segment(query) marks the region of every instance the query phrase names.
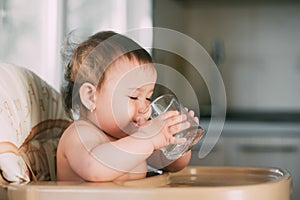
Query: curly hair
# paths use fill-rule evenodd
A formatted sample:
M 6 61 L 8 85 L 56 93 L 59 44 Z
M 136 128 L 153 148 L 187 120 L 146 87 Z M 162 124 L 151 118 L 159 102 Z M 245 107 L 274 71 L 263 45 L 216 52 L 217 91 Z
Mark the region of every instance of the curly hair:
M 114 62 L 118 59 L 124 56 L 130 60 L 135 59 L 140 63 L 152 63 L 152 59 L 149 53 L 134 41 L 126 36 L 110 31 L 101 31 L 89 37 L 84 41 L 75 46 L 70 60 L 66 67 L 64 77 L 64 84 L 62 87 L 62 93 L 66 112 L 72 117 L 74 113 L 80 116 L 80 109 L 81 103 L 79 95 L 79 88 L 83 83 L 88 82 L 94 85 L 99 89 L 105 77 L 105 70 Z

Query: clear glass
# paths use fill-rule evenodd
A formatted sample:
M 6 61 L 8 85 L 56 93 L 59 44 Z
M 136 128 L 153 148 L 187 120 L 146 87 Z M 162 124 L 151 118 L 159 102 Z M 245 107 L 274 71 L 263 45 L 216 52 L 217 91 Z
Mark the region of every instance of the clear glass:
M 153 101 L 150 106 L 152 110 L 151 117 L 149 118 L 153 119 L 160 115 L 161 114 L 168 111 L 175 110 L 179 111 L 179 112 L 187 115 L 187 121 L 189 121 L 191 125 L 190 127 L 180 132 L 175 135 L 175 138 L 186 138 L 186 142 L 181 144 L 171 144 L 167 146 L 162 148 L 161 150 L 166 157 L 167 158 L 171 160 L 173 160 L 181 157 L 195 145 L 197 144 L 204 135 L 205 133 L 204 129 L 195 121 L 193 117 L 189 115 L 185 108 L 183 106 L 175 96 L 171 94 L 167 94 L 160 96 Z

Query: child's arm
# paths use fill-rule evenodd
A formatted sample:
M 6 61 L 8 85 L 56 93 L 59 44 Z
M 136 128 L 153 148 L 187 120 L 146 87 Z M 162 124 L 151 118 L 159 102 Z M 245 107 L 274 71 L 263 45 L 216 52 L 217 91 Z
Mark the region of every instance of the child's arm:
M 164 171 L 175 172 L 179 171 L 186 167 L 189 163 L 191 155 L 191 151 L 188 151 L 185 155 L 181 157 L 176 160 L 170 160 L 165 157 L 162 152 L 163 151 L 157 150 L 159 151 L 155 151 L 147 160 L 147 163 L 151 166 L 157 169 L 163 169 Z
M 77 174 L 85 180 L 90 181 L 111 181 L 117 179 L 125 174 L 134 174 L 137 176 L 142 176 L 146 171 L 145 167 L 143 167 L 144 163 L 143 161 L 150 155 L 153 150 L 153 145 L 149 142 L 145 140 L 140 140 L 130 136 L 113 142 L 109 142 L 98 145 L 94 148 L 89 151 L 82 149 L 77 152 L 76 156 L 69 156 L 69 162 L 72 166 L 73 170 L 75 170 Z
M 146 168 L 145 160 L 151 155 L 153 151 L 171 143 L 170 137 L 187 127 L 177 124 L 180 122 L 184 121 L 184 117 L 176 112 L 170 111 L 160 117 L 155 121 L 153 119 L 149 126 L 145 127 L 139 132 L 135 133 L 132 135 L 113 142 L 105 142 L 107 143 L 96 142 L 97 138 L 93 137 L 86 137 L 86 127 L 76 127 L 73 131 L 69 130 L 72 133 L 66 134 L 63 151 L 67 160 L 73 171 L 83 179 L 89 181 L 112 181 L 125 174 L 132 173 L 141 174 L 145 174 L 147 169 Z M 153 130 L 158 130 L 157 134 L 151 135 Z M 158 125 L 154 124 L 158 122 Z
M 174 172 L 180 171 L 181 170 L 187 166 L 190 160 L 191 156 L 191 150 L 189 151 L 183 156 L 173 162 L 169 165 L 164 168 L 165 171 Z

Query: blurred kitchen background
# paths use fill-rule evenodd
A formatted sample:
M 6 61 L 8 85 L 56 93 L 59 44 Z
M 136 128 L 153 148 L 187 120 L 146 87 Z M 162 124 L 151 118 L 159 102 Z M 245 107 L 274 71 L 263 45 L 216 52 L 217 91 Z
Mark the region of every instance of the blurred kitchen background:
M 56 0 L 29 0 L 25 1 L 13 0 L 0 0 L 0 61 L 8 62 L 27 67 L 37 73 L 58 90 L 62 84 L 63 68 L 63 62 L 60 55 L 61 46 L 67 33 L 73 30 L 79 30 L 84 34 L 88 35 L 100 30 L 113 30 L 121 33 L 133 29 L 149 27 L 163 27 L 178 31 L 187 35 L 200 43 L 213 59 L 221 74 L 224 82 L 227 98 L 227 115 L 225 125 L 218 142 L 211 153 L 205 159 L 198 159 L 199 144 L 193 150 L 191 165 L 235 165 L 272 166 L 287 169 L 292 174 L 294 183 L 294 200 L 300 199 L 300 62 L 300 2 L 295 0 L 247 0 L 243 1 L 233 0 Z M 155 62 L 171 66 L 187 78 L 196 92 L 200 106 L 194 105 L 186 101 L 189 107 L 200 110 L 199 116 L 204 127 L 208 127 L 211 111 L 210 96 L 202 77 L 193 71 L 193 67 L 183 58 L 171 52 L 151 49 Z M 144 40 L 151 44 L 157 41 L 154 35 L 148 35 Z M 175 82 L 176 87 L 181 87 L 181 83 Z

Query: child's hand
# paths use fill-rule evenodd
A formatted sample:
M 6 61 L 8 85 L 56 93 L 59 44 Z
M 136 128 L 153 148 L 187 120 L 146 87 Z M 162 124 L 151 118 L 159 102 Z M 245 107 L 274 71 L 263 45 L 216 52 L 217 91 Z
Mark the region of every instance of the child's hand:
M 199 118 L 196 116 L 195 115 L 194 111 L 192 110 L 189 111 L 187 107 L 184 108 L 187 113 L 192 117 L 197 124 L 199 124 Z
M 181 114 L 177 111 L 169 111 L 160 115 L 156 118 L 145 123 L 139 128 L 139 132 L 143 132 L 143 137 L 147 139 L 149 138 L 154 146 L 154 150 L 160 149 L 161 148 L 170 144 L 174 144 L 183 143 L 187 140 L 185 138 L 179 139 L 175 139 L 174 135 L 181 131 L 190 127 L 190 123 L 186 121 L 187 117 L 185 114 Z

